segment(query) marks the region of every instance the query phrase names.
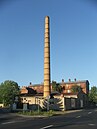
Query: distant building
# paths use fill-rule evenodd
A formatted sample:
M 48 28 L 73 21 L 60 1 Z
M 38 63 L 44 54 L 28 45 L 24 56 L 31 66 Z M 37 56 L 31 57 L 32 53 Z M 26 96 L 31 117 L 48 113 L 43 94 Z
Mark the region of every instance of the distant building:
M 63 93 L 71 93 L 72 91 L 71 90 L 73 86 L 80 86 L 81 87 L 83 92 L 86 94 L 90 93 L 89 92 L 89 81 L 87 80 L 78 80 L 74 79 L 74 81 L 70 81 L 72 80 L 70 78 L 68 82 L 64 82 L 63 78 L 62 81 L 60 84 L 61 85 L 63 89 Z
M 62 80 L 62 82 L 57 84 L 60 84 L 60 87 L 62 87 L 62 92 L 60 93 L 56 91 L 53 91 L 52 88 L 52 83 L 51 86 L 51 96 L 53 96 L 53 100 L 52 98 L 50 99 L 51 103 L 53 102 L 54 103 L 49 105 L 50 107 L 50 109 L 61 110 L 65 110 L 74 109 L 83 108 L 87 106 L 88 104 L 88 100 L 89 86 L 89 82 L 88 80 L 76 81 L 78 80 L 74 81 L 70 81 L 70 79 L 68 82 L 64 82 L 64 80 Z M 22 103 L 27 103 L 31 106 L 28 107 L 35 109 L 38 104 L 41 106 L 39 107 L 43 107 L 44 103 L 43 94 L 44 89 L 43 91 L 44 86 L 45 85 L 41 84 L 32 85 L 31 82 L 29 86 L 23 86 L 21 89 L 21 97 Z M 73 86 L 79 86 L 83 89 L 79 92 L 73 93 L 71 89 L 72 89 Z M 59 103 L 59 99 L 61 104 L 57 104 Z
M 57 84 L 58 83 L 50 83 L 51 81 L 50 74 L 50 20 L 49 16 L 46 16 L 45 19 L 45 23 L 44 40 L 44 80 L 43 84 L 32 85 L 32 83 L 31 82 L 29 86 L 23 86 L 21 89 L 21 100 L 23 104 L 23 109 L 26 110 L 27 108 L 32 109 L 36 109 L 38 105 L 38 110 L 39 108 L 39 107 L 43 109 L 46 108 L 47 110 L 51 109 L 60 110 L 74 109 L 78 108 L 82 108 L 86 106 L 87 105 L 89 89 L 89 84 L 88 80 L 82 81 L 77 81 L 75 78 L 72 82 L 70 78 L 68 82 L 64 82 L 64 79 L 62 79 L 62 82 Z M 80 87 L 81 88 L 79 92 L 73 93 L 72 89 L 75 85 Z
M 81 87 L 83 92 L 86 94 L 90 93 L 89 92 L 89 81 L 87 80 L 82 80 L 78 81 L 80 80 L 76 81 L 78 80 L 74 81 L 70 81 L 70 79 L 68 82 L 64 82 L 62 78 L 62 82 L 59 83 L 62 88 L 62 94 L 67 93 L 72 93 L 72 90 L 71 90 L 73 86 L 80 86 Z M 35 92 L 35 94 L 42 94 L 43 92 L 44 85 L 42 84 L 38 84 L 32 85 L 32 84 L 28 86 L 23 86 L 21 89 L 21 94 L 27 94 L 29 91 L 30 89 L 30 93 L 32 88 L 33 92 Z M 51 85 L 51 92 L 52 90 L 52 83 Z

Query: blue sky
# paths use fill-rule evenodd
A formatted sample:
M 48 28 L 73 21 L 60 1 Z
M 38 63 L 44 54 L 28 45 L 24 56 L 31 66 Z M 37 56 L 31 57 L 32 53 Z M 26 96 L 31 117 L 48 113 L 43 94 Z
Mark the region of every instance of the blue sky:
M 78 80 L 89 80 L 90 86 L 97 85 L 97 2 L 94 0 L 0 0 L 0 83 L 6 80 L 12 80 L 17 82 L 21 86 L 25 85 L 29 85 L 29 82 L 32 82 L 32 84 L 38 84 L 43 82 L 43 68 L 44 44 L 44 19 L 46 15 L 50 16 L 50 25 L 51 57 L 51 80 L 55 80 L 60 83 L 63 78 L 67 82 L 69 78 L 73 81 L 75 77 Z

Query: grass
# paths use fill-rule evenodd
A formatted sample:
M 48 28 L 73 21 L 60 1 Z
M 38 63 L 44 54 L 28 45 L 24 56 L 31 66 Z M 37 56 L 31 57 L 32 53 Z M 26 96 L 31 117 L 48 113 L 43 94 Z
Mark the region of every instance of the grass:
M 50 110 L 51 111 L 24 111 L 18 112 L 18 114 L 30 116 L 49 116 L 47 117 L 52 116 L 55 114 L 54 111 Z

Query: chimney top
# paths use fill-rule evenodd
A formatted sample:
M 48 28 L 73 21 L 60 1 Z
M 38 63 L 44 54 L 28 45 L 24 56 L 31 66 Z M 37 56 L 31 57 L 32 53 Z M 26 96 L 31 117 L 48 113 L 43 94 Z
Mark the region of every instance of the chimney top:
M 44 17 L 47 18 L 49 18 L 49 16 Z
M 62 82 L 64 82 L 64 79 L 62 79 Z
M 32 86 L 32 83 L 30 81 L 29 85 Z
M 71 82 L 71 79 L 69 79 L 69 82 Z

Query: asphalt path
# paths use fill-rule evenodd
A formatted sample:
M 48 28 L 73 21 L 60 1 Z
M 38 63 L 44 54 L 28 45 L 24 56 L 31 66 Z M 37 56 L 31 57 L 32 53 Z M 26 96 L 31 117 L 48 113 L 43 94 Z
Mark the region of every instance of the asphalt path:
M 90 109 L 88 110 L 84 110 L 77 112 L 76 111 L 71 113 L 69 113 L 62 115 L 50 117 L 49 118 L 47 117 L 38 118 L 28 117 L 19 116 L 12 114 L 1 115 L 0 120 L 0 129 L 97 129 L 97 109 Z

